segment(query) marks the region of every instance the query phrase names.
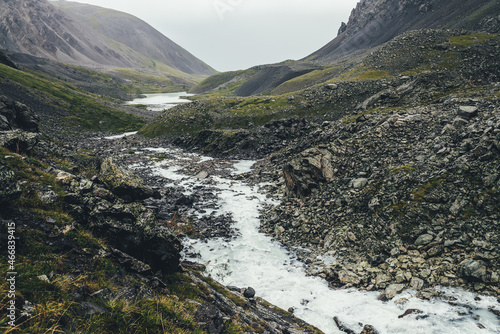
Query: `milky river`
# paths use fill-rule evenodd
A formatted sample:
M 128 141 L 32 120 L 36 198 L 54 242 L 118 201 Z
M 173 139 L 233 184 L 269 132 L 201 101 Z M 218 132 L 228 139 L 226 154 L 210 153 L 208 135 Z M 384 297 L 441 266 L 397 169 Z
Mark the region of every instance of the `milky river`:
M 238 232 L 236 237 L 229 241 L 224 239 L 213 239 L 206 242 L 186 238 L 184 242 L 185 250 L 185 259 L 207 264 L 207 274 L 226 286 L 253 287 L 256 291 L 256 295 L 286 310 L 293 308 L 296 316 L 319 328 L 326 333 L 340 333 L 332 317 L 338 317 L 346 326 L 359 333 L 366 324 L 371 325 L 381 333 L 437 334 L 442 333 L 500 333 L 499 319 L 489 309 L 500 310 L 500 305 L 496 298 L 481 296 L 455 289 L 441 289 L 445 294 L 454 298 L 454 306 L 440 299 L 425 301 L 414 297 L 416 291 L 408 291 L 387 302 L 377 300 L 380 293 L 361 291 L 355 289 L 335 290 L 329 288 L 326 281 L 318 277 L 306 276 L 304 266 L 293 254 L 271 238 L 258 232 L 259 226 L 259 211 L 265 203 L 274 205 L 279 203 L 268 198 L 260 191 L 258 186 L 249 186 L 243 182 L 212 176 L 205 179 L 199 179 L 182 174 L 181 167 L 189 163 L 199 163 L 212 159 L 192 154 L 186 154 L 179 150 L 159 149 L 148 149 L 152 151 L 168 153 L 171 159 L 152 165 L 135 167 L 149 169 L 155 174 L 171 181 L 172 186 L 182 187 L 188 195 L 194 187 L 204 187 L 217 195 L 216 209 L 211 208 L 204 213 L 196 213 L 197 217 L 206 214 L 220 215 L 230 214 L 234 221 L 233 228 Z M 233 165 L 233 173 L 249 172 L 252 161 L 239 161 Z M 409 309 L 419 309 L 421 313 L 397 318 Z

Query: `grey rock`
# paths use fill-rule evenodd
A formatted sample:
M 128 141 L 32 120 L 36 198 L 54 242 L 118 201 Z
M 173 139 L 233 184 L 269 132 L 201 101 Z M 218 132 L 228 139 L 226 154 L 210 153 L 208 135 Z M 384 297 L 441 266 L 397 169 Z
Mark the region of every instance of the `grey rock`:
M 256 293 L 256 292 L 253 288 L 249 287 L 245 289 L 244 294 L 243 294 L 245 298 L 254 298 Z
M 428 244 L 432 242 L 434 238 L 432 235 L 427 234 L 423 234 L 418 237 L 414 244 L 417 246 L 427 245 Z
M 37 146 L 39 142 L 39 134 L 35 133 L 18 130 L 14 130 L 10 131 L 0 131 L 0 146 L 4 147 L 16 153 L 29 152 L 33 150 Z
M 4 203 L 18 198 L 22 192 L 20 187 L 17 181 L 17 179 L 13 171 L 6 165 L 5 165 L 3 160 L 0 156 L 0 203 Z
M 416 290 L 420 290 L 422 289 L 424 285 L 424 281 L 421 279 L 416 277 L 412 277 L 411 281 L 410 282 L 410 288 Z
M 478 107 L 472 106 L 460 106 L 458 112 L 460 116 L 467 118 L 471 118 L 477 115 L 478 109 Z
M 405 286 L 405 284 L 390 284 L 385 290 L 385 294 L 386 298 L 391 299 L 393 298 L 404 290 Z
M 366 178 L 359 178 L 351 181 L 351 187 L 358 189 L 362 188 L 366 186 L 368 182 L 368 179 Z
M 105 185 L 114 193 L 118 196 L 129 198 L 133 200 L 138 200 L 148 198 L 153 196 L 154 192 L 149 186 L 145 185 L 142 180 L 130 171 L 116 165 L 112 160 L 108 158 L 102 164 L 100 174 L 100 178 Z
M 82 302 L 80 306 L 77 311 L 78 314 L 83 317 L 88 316 L 92 316 L 98 314 L 103 314 L 107 313 L 107 310 L 102 307 L 99 306 L 89 302 Z
M 463 278 L 470 281 L 480 281 L 485 282 L 486 280 L 487 269 L 485 263 L 481 261 L 477 261 L 472 259 L 467 259 L 463 261 L 458 265 L 458 274 Z

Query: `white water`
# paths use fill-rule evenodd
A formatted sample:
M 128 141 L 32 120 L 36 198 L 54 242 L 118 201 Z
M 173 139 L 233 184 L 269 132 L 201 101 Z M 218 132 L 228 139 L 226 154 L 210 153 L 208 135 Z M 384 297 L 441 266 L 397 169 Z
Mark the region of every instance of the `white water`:
M 216 183 L 219 206 L 217 214 L 231 213 L 240 236 L 229 242 L 219 239 L 202 242 L 198 240 L 184 240 L 187 252 L 186 258 L 206 264 L 208 273 L 222 284 L 243 287 L 252 286 L 256 291 L 257 295 L 282 308 L 287 309 L 293 306 L 295 315 L 316 326 L 326 333 L 340 333 L 332 319 L 335 315 L 350 328 L 360 333 L 364 324 L 373 325 L 380 333 L 440 334 L 451 333 L 500 333 L 500 325 L 496 316 L 488 311 L 489 307 L 499 310 L 500 306 L 495 298 L 481 296 L 479 301 L 474 300 L 475 295 L 456 289 L 443 289 L 447 294 L 456 298 L 457 305 L 470 305 L 470 309 L 463 306 L 453 306 L 441 300 L 424 301 L 414 297 L 415 292 L 406 292 L 398 296 L 393 300 L 408 299 L 404 305 L 397 305 L 393 301 L 383 302 L 376 300 L 380 293 L 351 290 L 330 290 L 325 281 L 316 277 L 307 277 L 302 264 L 290 253 L 270 238 L 258 233 L 259 221 L 259 209 L 263 203 L 271 202 L 255 187 L 251 187 L 239 182 L 216 177 L 211 177 Z M 180 151 L 175 151 L 176 158 L 166 162 L 159 163 L 154 166 L 155 173 L 171 180 L 176 184 L 189 188 L 196 185 L 207 185 L 208 180 L 199 180 L 179 174 L 180 167 L 174 164 L 193 157 L 200 163 L 200 158 L 193 155 L 182 155 Z M 251 163 L 240 161 L 235 165 L 236 173 L 248 171 Z M 414 314 L 400 319 L 398 317 L 408 309 L 417 309 L 423 311 L 421 315 Z M 485 329 L 479 329 L 478 324 L 484 325 Z M 200 255 L 193 258 L 192 253 Z M 323 259 L 328 262 L 335 259 Z
M 137 131 L 133 131 L 135 132 L 129 132 L 118 135 L 108 136 L 103 138 L 109 140 L 119 139 L 130 136 L 137 134 Z
M 171 93 L 149 94 L 143 94 L 147 97 L 143 98 L 138 98 L 127 102 L 128 105 L 135 105 L 140 104 L 148 106 L 148 110 L 155 111 L 162 111 L 173 107 L 178 104 L 183 103 L 188 103 L 192 101 L 185 99 L 180 98 L 182 97 L 193 96 L 193 94 L 189 94 L 185 92 L 177 92 L 175 93 Z

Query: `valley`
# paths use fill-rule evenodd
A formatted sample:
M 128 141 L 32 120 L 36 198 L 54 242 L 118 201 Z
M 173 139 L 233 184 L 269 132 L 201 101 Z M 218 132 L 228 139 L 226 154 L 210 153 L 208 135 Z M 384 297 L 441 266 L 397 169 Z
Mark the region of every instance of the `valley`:
M 21 6 L 0 0 L 0 223 L 0 269 L 8 273 L 7 240 L 15 232 L 16 298 L 8 297 L 12 288 L 6 280 L 0 284 L 1 328 L 7 333 L 416 333 L 497 333 L 500 329 L 500 229 L 500 46 L 498 1 L 395 1 L 361 0 L 332 42 L 305 58 L 220 74 L 136 17 L 123 13 L 67 1 L 23 0 Z M 9 325 L 6 309 L 13 300 L 15 325 Z M 31 36 L 30 44 L 20 37 L 21 30 Z M 92 26 L 92 33 L 82 33 L 81 25 Z

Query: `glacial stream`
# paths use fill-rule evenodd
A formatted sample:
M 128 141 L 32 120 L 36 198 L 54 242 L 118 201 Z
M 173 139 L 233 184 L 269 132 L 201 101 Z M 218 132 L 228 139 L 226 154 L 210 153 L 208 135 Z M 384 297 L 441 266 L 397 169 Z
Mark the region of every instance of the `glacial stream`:
M 180 172 L 184 166 L 208 161 L 213 159 L 185 153 L 179 150 L 165 149 L 146 149 L 143 154 L 158 153 L 165 153 L 171 158 L 163 161 L 134 167 L 150 169 L 152 173 L 167 179 L 172 186 L 182 187 L 187 194 L 191 194 L 193 189 L 207 189 L 217 195 L 216 203 L 206 203 L 208 208 L 192 214 L 196 216 L 230 214 L 235 222 L 233 226 L 238 235 L 229 241 L 217 238 L 206 242 L 188 239 L 184 240 L 185 250 L 184 259 L 205 264 L 209 275 L 226 286 L 253 287 L 257 295 L 286 310 L 293 308 L 296 316 L 319 328 L 326 333 L 341 333 L 333 321 L 334 316 L 338 317 L 345 325 L 359 334 L 365 324 L 371 325 L 381 333 L 409 333 L 413 334 L 444 333 L 500 333 L 500 326 L 497 316 L 487 310 L 490 308 L 500 310 L 500 305 L 496 298 L 481 296 L 455 289 L 442 289 L 454 301 L 452 305 L 444 300 L 434 299 L 430 301 L 421 300 L 415 297 L 415 291 L 408 291 L 387 302 L 377 300 L 381 293 L 361 291 L 355 289 L 339 290 L 330 289 L 322 278 L 307 276 L 303 265 L 292 253 L 270 238 L 258 232 L 259 224 L 259 211 L 264 203 L 277 204 L 265 196 L 257 186 L 250 186 L 241 181 L 236 181 L 216 176 L 198 178 L 185 175 Z M 242 173 L 250 171 L 251 161 L 240 161 L 233 164 L 233 173 Z M 420 313 L 397 318 L 409 309 L 418 309 Z

